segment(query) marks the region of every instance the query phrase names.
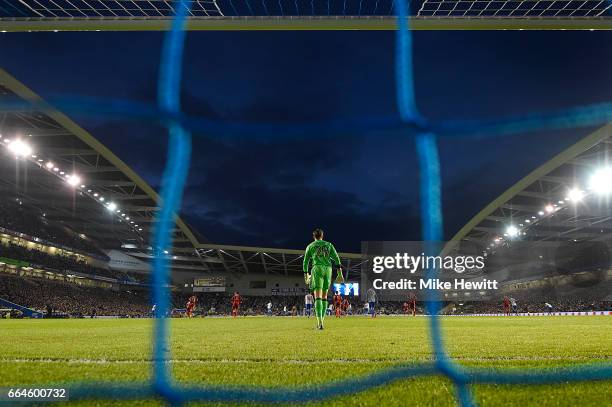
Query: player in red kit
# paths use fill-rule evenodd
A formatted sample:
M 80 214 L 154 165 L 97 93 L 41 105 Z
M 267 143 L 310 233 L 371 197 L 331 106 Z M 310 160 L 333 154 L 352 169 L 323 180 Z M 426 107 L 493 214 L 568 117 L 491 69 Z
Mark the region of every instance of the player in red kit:
M 409 302 L 404 302 L 402 308 L 403 306 L 403 312 L 404 314 L 408 314 L 410 307 L 408 303 Z
M 510 301 L 508 297 L 506 296 L 504 296 L 503 300 L 503 304 L 504 314 L 508 316 L 510 315 Z
M 189 298 L 186 305 L 187 312 L 186 313 L 187 317 L 191 318 L 193 315 L 193 311 L 196 305 L 197 301 L 197 297 L 194 295 L 193 295 L 189 297 Z
M 239 312 L 239 308 L 242 301 L 240 296 L 238 292 L 235 292 L 231 299 L 232 309 L 232 317 L 237 317 Z
M 344 298 L 343 302 L 342 300 L 342 312 L 345 316 L 346 315 L 348 314 L 349 302 L 347 298 Z
M 412 316 L 416 316 L 416 295 L 413 293 L 411 293 L 409 297 L 409 307 L 412 312 Z
M 341 295 L 337 292 L 334 296 L 333 300 L 334 304 L 335 314 L 336 317 L 340 317 L 341 315 L 342 299 Z

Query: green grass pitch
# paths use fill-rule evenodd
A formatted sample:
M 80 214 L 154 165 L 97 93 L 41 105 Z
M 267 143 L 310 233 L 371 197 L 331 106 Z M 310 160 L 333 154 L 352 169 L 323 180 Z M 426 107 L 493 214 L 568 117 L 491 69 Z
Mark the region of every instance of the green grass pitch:
M 283 317 L 201 318 L 172 320 L 172 369 L 177 380 L 182 382 L 270 386 L 300 386 L 365 374 L 390 365 L 431 360 L 426 318 L 382 317 L 371 319 L 364 317 L 326 318 L 326 331 L 314 330 L 315 319 Z M 55 384 L 84 380 L 143 381 L 148 379 L 150 372 L 151 319 L 87 320 L 0 320 L 0 386 Z M 463 317 L 441 318 L 450 355 L 463 364 L 495 369 L 538 368 L 552 369 L 578 363 L 612 363 L 612 318 L 604 316 L 583 317 Z M 476 400 L 483 406 L 603 406 L 612 403 L 612 381 L 538 386 L 507 386 L 473 385 Z M 451 382 L 441 377 L 431 376 L 404 380 L 382 387 L 329 401 L 316 405 L 379 406 L 455 406 Z M 160 401 L 114 402 L 100 401 L 80 401 L 73 405 L 156 405 Z

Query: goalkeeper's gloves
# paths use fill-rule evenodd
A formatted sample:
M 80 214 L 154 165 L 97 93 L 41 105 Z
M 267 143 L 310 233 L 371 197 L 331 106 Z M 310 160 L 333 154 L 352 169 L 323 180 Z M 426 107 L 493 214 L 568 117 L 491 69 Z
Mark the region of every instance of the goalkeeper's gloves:
M 342 270 L 342 269 L 340 266 L 337 271 L 336 283 L 343 283 L 344 281 Z
M 306 285 L 309 285 L 311 280 L 311 274 L 309 273 L 305 273 L 304 276 L 304 278 Z

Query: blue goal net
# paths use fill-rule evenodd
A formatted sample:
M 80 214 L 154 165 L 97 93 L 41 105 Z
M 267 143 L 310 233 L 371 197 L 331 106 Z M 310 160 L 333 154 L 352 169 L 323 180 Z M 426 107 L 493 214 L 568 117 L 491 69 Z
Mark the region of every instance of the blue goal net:
M 321 385 L 291 388 L 239 387 L 211 385 L 183 385 L 173 380 L 170 367 L 169 323 L 166 313 L 170 306 L 168 287 L 170 273 L 167 255 L 154 257 L 152 277 L 153 303 L 156 304 L 153 339 L 153 368 L 151 381 L 142 383 L 82 383 L 68 387 L 71 399 L 142 399 L 159 397 L 173 404 L 197 401 L 288 403 L 310 402 L 359 392 L 399 380 L 428 375 L 441 375 L 450 379 L 455 386 L 458 403 L 465 407 L 477 404 L 471 393 L 471 384 L 548 384 L 612 379 L 612 365 L 608 362 L 555 369 L 496 370 L 461 366 L 448 355 L 437 314 L 438 292 L 427 291 L 428 325 L 433 351 L 433 362 L 399 365 L 367 375 Z M 408 0 L 382 1 L 363 1 L 361 12 L 368 13 L 395 11 L 397 16 L 396 61 L 397 106 L 401 116 L 394 121 L 365 123 L 370 126 L 392 126 L 415 140 L 418 157 L 420 203 L 423 241 L 434 242 L 443 241 L 443 213 L 441 201 L 441 180 L 437 141 L 441 137 L 496 137 L 534 131 L 599 125 L 612 120 L 612 104 L 581 106 L 553 113 L 529 115 L 512 119 L 441 122 L 432 121 L 420 114 L 415 100 L 412 55 L 412 36 L 409 24 L 410 6 Z M 157 108 L 126 101 L 99 103 L 65 100 L 59 104 L 67 110 L 95 110 L 97 114 L 123 115 L 145 119 L 154 117 L 164 123 L 168 130 L 168 151 L 161 189 L 161 199 L 153 236 L 153 246 L 158 253 L 171 248 L 175 214 L 180 210 L 183 191 L 190 165 L 191 145 L 190 130 L 199 129 L 222 132 L 227 128 L 261 133 L 270 131 L 274 126 L 237 125 L 230 123 L 211 123 L 182 114 L 179 100 L 185 27 L 188 18 L 203 2 L 182 0 L 174 4 L 171 30 L 166 32 L 160 64 Z M 223 10 L 234 7 L 241 15 L 250 2 L 246 0 L 223 0 Z M 292 2 L 280 1 L 268 13 L 304 12 L 298 8 L 291 9 Z M 454 2 L 440 0 L 436 3 L 441 11 L 448 6 L 464 7 Z M 334 122 L 331 130 L 365 124 Z M 333 2 L 334 14 L 350 11 L 340 8 L 343 2 Z M 359 13 L 359 2 L 351 2 L 350 13 Z M 333 3 L 314 2 L 298 4 L 322 7 Z M 435 278 L 437 269 L 429 269 L 429 278 Z M 605 10 L 610 3 L 597 2 Z M 272 2 L 258 3 L 258 7 Z

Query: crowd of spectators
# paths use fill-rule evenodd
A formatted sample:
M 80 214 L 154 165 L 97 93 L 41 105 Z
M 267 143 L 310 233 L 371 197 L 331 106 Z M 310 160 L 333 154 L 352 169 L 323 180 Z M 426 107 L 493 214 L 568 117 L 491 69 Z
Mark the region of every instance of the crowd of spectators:
M 141 291 L 119 291 L 97 287 L 84 286 L 69 282 L 58 281 L 41 278 L 31 278 L 0 274 L 0 298 L 28 308 L 41 311 L 46 315 L 58 317 L 108 316 L 137 317 L 148 316 L 150 309 L 148 297 L 148 293 Z
M 73 282 L 12 275 L 0 273 L 0 298 L 55 316 L 85 317 L 94 316 L 150 317 L 152 312 L 148 291 L 144 290 L 108 289 L 77 284 Z M 545 298 L 516 300 L 518 313 L 525 313 L 572 311 L 593 311 L 612 310 L 612 302 L 569 297 L 550 299 Z M 239 315 L 266 315 L 268 310 L 268 303 L 272 304 L 272 315 L 302 315 L 304 310 L 304 296 L 243 296 Z M 197 294 L 196 315 L 212 316 L 217 315 L 230 315 L 232 292 Z M 442 313 L 447 314 L 504 313 L 502 297 L 497 301 L 446 302 L 441 305 Z M 378 301 L 376 305 L 376 314 L 389 315 L 397 315 L 405 313 L 404 301 Z M 188 297 L 194 294 L 172 293 L 172 305 L 175 310 L 174 316 L 182 316 Z M 365 305 L 360 299 L 352 297 L 347 299 L 350 304 L 350 314 L 358 315 L 367 313 Z M 425 314 L 425 307 L 422 302 L 417 302 L 417 314 Z
M 0 198 L 0 227 L 19 233 L 25 234 L 76 250 L 95 255 L 105 257 L 105 254 L 101 251 L 90 241 L 81 237 L 76 233 L 66 230 L 63 226 L 47 220 L 44 213 L 39 209 L 30 205 L 18 198 Z
M 523 313 L 571 312 L 598 311 L 603 311 L 612 310 L 612 301 L 603 301 L 600 299 L 594 299 L 570 297 L 568 298 L 545 298 L 525 300 L 516 300 L 516 312 Z M 497 301 L 457 303 L 447 307 L 445 313 L 450 314 L 491 314 L 504 313 L 503 299 Z

